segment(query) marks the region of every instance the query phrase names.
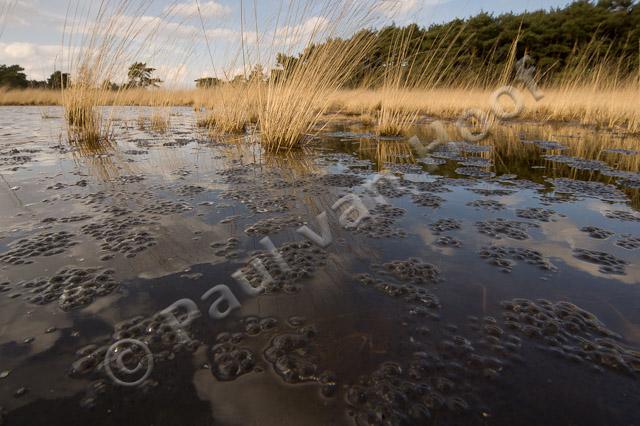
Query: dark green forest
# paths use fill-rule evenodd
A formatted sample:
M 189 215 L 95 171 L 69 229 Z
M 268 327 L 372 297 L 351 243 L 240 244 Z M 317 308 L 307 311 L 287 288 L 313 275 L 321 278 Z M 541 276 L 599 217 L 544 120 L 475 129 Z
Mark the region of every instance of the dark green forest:
M 439 68 L 443 73 L 479 83 L 494 83 L 507 63 L 514 40 L 518 39 L 517 48 L 517 58 L 522 57 L 525 53 L 534 59 L 539 78 L 548 83 L 574 73 L 577 67 L 580 72 L 587 72 L 595 66 L 605 64 L 614 69 L 620 77 L 633 75 L 637 77 L 640 72 L 640 4 L 632 0 L 602 0 L 596 1 L 578 0 L 564 8 L 518 14 L 495 15 L 483 13 L 465 20 L 459 19 L 447 23 L 423 27 L 414 24 L 406 27 L 390 26 L 377 30 L 363 30 L 350 40 L 332 41 L 346 43 L 373 37 L 373 48 L 350 81 L 349 86 L 358 86 L 369 83 L 375 85 L 377 80 L 371 77 L 381 74 L 389 62 L 402 50 L 406 58 L 413 63 L 412 72 L 417 74 L 427 67 L 435 69 L 434 64 L 441 64 Z M 298 57 L 279 55 L 278 60 L 284 75 L 318 45 L 314 46 Z M 403 49 L 399 49 L 399 40 L 407 39 Z

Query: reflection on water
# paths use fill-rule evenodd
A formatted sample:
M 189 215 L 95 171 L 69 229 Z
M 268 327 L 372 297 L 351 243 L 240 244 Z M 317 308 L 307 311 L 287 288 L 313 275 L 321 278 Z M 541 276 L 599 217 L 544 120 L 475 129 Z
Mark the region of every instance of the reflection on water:
M 365 126 L 347 122 L 334 126 L 304 150 L 281 155 L 263 153 L 253 137 L 218 137 L 195 130 L 193 113 L 184 108 L 171 117 L 170 131 L 159 133 L 138 128 L 138 115 L 152 116 L 152 110 L 116 109 L 113 147 L 72 147 L 64 143 L 62 118 L 43 119 L 38 108 L 2 108 L 0 158 L 0 404 L 5 424 L 144 424 L 167 425 L 252 424 L 634 424 L 639 422 L 640 316 L 637 306 L 640 279 L 639 140 L 628 136 L 560 126 L 515 125 L 496 128 L 489 138 L 477 144 L 447 143 L 428 155 L 418 154 L 405 139 L 376 140 Z M 108 347 L 124 337 L 144 341 L 153 353 L 154 371 L 139 387 L 114 385 L 102 364 Z M 192 299 L 201 315 L 178 333 L 158 313 L 179 299 Z M 210 288 L 225 284 L 241 305 L 226 318 L 214 320 L 207 313 L 213 300 L 203 296 Z M 242 270 L 254 287 L 261 279 L 249 262 L 259 258 L 273 278 L 264 294 L 249 296 L 231 275 Z M 347 194 L 358 195 L 370 213 L 352 228 L 340 221 L 347 205 L 334 207 Z M 303 224 L 320 234 L 319 214 L 326 212 L 332 244 L 320 247 L 296 232 Z M 267 235 L 291 269 L 285 273 L 260 241 Z M 413 136 L 428 144 L 435 136 L 427 124 L 417 126 Z

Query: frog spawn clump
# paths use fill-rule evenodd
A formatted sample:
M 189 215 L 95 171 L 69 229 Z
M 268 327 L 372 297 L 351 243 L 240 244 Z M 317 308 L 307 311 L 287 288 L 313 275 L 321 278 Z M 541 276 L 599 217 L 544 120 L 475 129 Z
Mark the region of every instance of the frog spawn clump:
M 516 260 L 525 262 L 525 263 L 537 266 L 541 269 L 553 272 L 557 272 L 557 267 L 551 263 L 548 259 L 544 257 L 542 253 L 536 250 L 517 247 L 510 247 L 490 246 L 481 248 L 479 253 L 482 258 L 486 259 L 489 263 L 499 267 L 505 272 L 511 272 Z
M 277 329 L 278 321 L 274 318 L 268 317 L 262 318 L 250 316 L 242 320 L 245 329 L 244 332 L 238 332 L 234 333 L 224 332 L 217 335 L 215 345 L 211 348 L 210 355 L 210 368 L 213 375 L 220 381 L 229 381 L 234 380 L 243 375 L 255 371 L 261 371 L 261 367 L 257 365 L 258 359 L 254 351 L 247 347 L 241 346 L 241 342 L 247 337 L 254 337 L 267 332 L 272 331 Z
M 444 198 L 428 193 L 422 193 L 420 194 L 413 194 L 411 198 L 414 203 L 423 207 L 438 208 L 445 202 Z
M 566 178 L 556 178 L 551 181 L 555 188 L 555 193 L 568 194 L 572 194 L 579 196 L 598 198 L 605 200 L 618 201 L 627 201 L 627 197 L 624 192 L 621 191 L 613 185 L 603 183 L 595 181 L 583 181 Z
M 284 333 L 273 337 L 265 351 L 265 357 L 272 365 L 275 371 L 288 383 L 297 383 L 314 380 L 318 371 L 318 367 L 315 361 L 308 356 L 312 351 L 311 336 L 307 336 L 302 334 L 288 333 Z
M 506 206 L 502 203 L 498 201 L 490 199 L 485 200 L 481 199 L 466 203 L 466 205 L 477 209 L 482 209 L 486 210 L 495 211 L 503 210 Z
M 303 220 L 299 217 L 285 215 L 261 220 L 246 229 L 245 232 L 249 235 L 265 235 L 274 234 L 281 231 L 283 228 L 303 226 Z
M 491 189 L 477 188 L 468 189 L 477 194 L 484 196 L 506 196 L 514 194 L 516 191 L 512 190 L 502 189 Z
M 92 304 L 96 297 L 105 296 L 111 293 L 120 286 L 113 277 L 114 270 L 103 270 L 96 268 L 78 268 L 70 267 L 62 269 L 50 278 L 38 278 L 22 284 L 23 288 L 28 289 L 31 295 L 27 300 L 32 303 L 42 305 L 50 303 L 57 300 L 60 308 L 66 311 Z
M 608 210 L 604 212 L 605 217 L 622 221 L 627 221 L 640 222 L 640 216 L 637 215 L 631 212 L 620 210 Z
M 468 157 L 463 159 L 457 160 L 461 166 L 472 167 L 485 168 L 493 166 L 492 160 L 487 159 L 479 157 Z
M 249 316 L 242 321 L 245 327 L 245 332 L 250 336 L 256 336 L 264 332 L 267 332 L 274 329 L 277 325 L 278 322 L 277 319 L 270 317 L 261 318 L 252 316 Z
M 550 161 L 565 164 L 572 168 L 580 170 L 601 171 L 605 171 L 610 169 L 607 163 L 599 160 L 591 160 L 573 157 L 562 155 L 545 155 L 542 157 Z
M 600 265 L 599 271 L 605 274 L 625 275 L 625 266 L 629 263 L 624 260 L 616 257 L 608 253 L 585 249 L 575 248 L 573 252 L 574 257 L 584 261 L 598 265 Z
M 583 232 L 588 233 L 591 238 L 598 239 L 606 239 L 614 235 L 615 235 L 615 233 L 611 231 L 597 227 L 593 226 L 587 226 L 580 229 Z
M 268 251 L 260 251 L 253 253 L 246 266 L 241 269 L 240 271 L 253 287 L 263 286 L 266 292 L 274 292 L 282 290 L 288 293 L 296 293 L 300 288 L 295 284 L 301 280 L 312 275 L 313 272 L 326 263 L 327 252 L 308 241 L 301 242 L 289 242 L 284 244 L 279 250 L 280 255 L 288 267 L 288 270 L 283 270 L 277 260 Z M 265 277 L 251 264 L 256 260 L 260 260 L 270 276 L 273 280 L 263 284 Z
M 474 316 L 468 316 L 468 327 L 480 333 L 481 339 L 475 342 L 475 346 L 481 349 L 485 349 L 496 356 L 501 358 L 494 358 L 488 357 L 489 365 L 483 362 L 483 358 L 478 358 L 478 355 L 471 355 L 469 361 L 473 364 L 479 366 L 484 366 L 483 376 L 490 378 L 496 377 L 503 368 L 502 358 L 514 361 L 521 361 L 522 359 L 519 353 L 522 346 L 522 340 L 516 335 L 507 333 L 504 329 L 499 326 L 496 318 L 489 316 L 485 316 L 481 319 Z
M 165 216 L 167 215 L 184 213 L 184 212 L 192 210 L 192 208 L 189 204 L 180 202 L 180 203 L 169 200 L 157 200 L 145 206 L 142 210 L 143 213 L 147 213 L 158 216 Z
M 207 189 L 203 187 L 198 185 L 184 185 L 179 187 L 178 187 L 175 192 L 180 196 L 185 197 L 190 197 L 192 198 L 206 190 Z
M 543 222 L 550 222 L 553 216 L 557 214 L 554 210 L 539 208 L 529 208 L 525 209 L 516 209 L 516 216 L 527 219 L 535 220 Z
M 213 253 L 217 256 L 224 257 L 228 259 L 235 258 L 239 256 L 239 252 L 237 249 L 240 243 L 239 239 L 235 237 L 231 237 L 224 241 L 213 242 L 209 246 L 217 250 Z
M 137 230 L 135 228 L 143 226 L 148 226 L 152 223 L 145 218 L 139 217 L 128 216 L 119 219 L 115 218 L 109 218 L 102 221 L 88 224 L 81 227 L 82 232 L 91 236 L 97 240 L 102 240 L 101 249 L 107 253 L 122 253 L 128 258 L 134 257 L 139 253 L 157 244 L 157 241 L 154 235 L 147 231 Z M 102 259 L 107 261 L 111 258 L 110 254 L 105 254 Z
M 355 233 L 366 235 L 367 237 L 379 239 L 384 238 L 404 238 L 407 234 L 403 229 L 393 227 L 397 219 L 405 214 L 406 210 L 386 204 L 380 204 L 370 211 L 370 215 L 362 219 L 355 229 Z
M 542 149 L 547 150 L 567 150 L 568 147 L 560 143 L 555 141 L 537 140 L 522 140 L 522 144 L 527 144 L 534 145 Z
M 392 181 L 388 179 L 379 179 L 375 184 L 375 191 L 379 194 L 385 197 L 393 198 L 397 198 L 402 196 L 408 193 L 408 190 L 404 187 L 401 186 L 400 182 Z
M 108 342 L 100 346 L 92 344 L 78 350 L 76 354 L 79 358 L 73 363 L 69 371 L 70 376 L 76 378 L 87 378 L 95 380 L 90 387 L 86 398 L 80 403 L 84 406 L 92 406 L 95 402 L 96 395 L 106 391 L 106 384 L 99 378 L 105 375 L 104 360 L 111 345 L 123 339 L 135 339 L 145 344 L 149 349 L 153 357 L 154 365 L 160 362 L 174 359 L 179 353 L 184 352 L 192 353 L 200 346 L 200 342 L 193 339 L 183 327 L 178 330 L 171 326 L 170 315 L 157 313 L 149 317 L 137 316 L 116 324 L 114 332 Z M 131 346 L 133 359 L 127 360 L 128 364 L 135 365 L 139 362 L 143 365 L 149 366 L 146 355 L 139 347 Z M 180 323 L 184 323 L 187 314 L 176 309 L 171 312 Z M 147 379 L 139 386 L 143 388 L 154 383 L 152 379 Z M 119 350 L 125 349 L 123 345 L 118 345 Z M 117 367 L 112 367 L 112 371 L 117 371 Z M 100 392 L 96 392 L 96 387 L 100 388 Z M 142 368 L 143 373 L 146 368 Z
M 328 397 L 333 396 L 337 389 L 335 373 L 328 371 L 322 371 L 319 366 L 319 358 L 315 355 L 317 351 L 316 345 L 313 341 L 317 333 L 313 326 L 302 326 L 296 332 L 292 332 L 278 334 L 272 338 L 264 352 L 265 359 L 269 362 L 276 373 L 287 383 L 293 384 L 312 381 L 318 382 L 321 386 L 320 390 L 323 396 Z
M 448 188 L 442 180 L 435 180 L 437 181 L 423 182 L 414 182 L 413 185 L 415 189 L 422 192 L 443 193 L 452 192 L 452 190 Z
M 58 232 L 42 233 L 10 243 L 11 249 L 0 256 L 0 261 L 14 265 L 29 264 L 34 263 L 31 258 L 41 256 L 53 256 L 64 252 L 69 248 L 78 244 L 72 240 L 76 235 L 66 231 L 60 231 Z
M 41 223 L 51 223 L 55 222 L 62 223 L 74 223 L 91 219 L 92 216 L 88 215 L 73 215 L 75 216 L 70 216 L 66 217 L 58 218 L 49 217 L 42 220 Z
M 616 245 L 625 249 L 630 250 L 634 250 L 640 248 L 640 237 L 637 237 L 629 235 L 624 235 L 614 243 Z
M 289 206 L 290 202 L 295 201 L 295 197 L 291 195 L 271 195 L 258 187 L 250 189 L 231 189 L 223 191 L 220 195 L 221 198 L 232 199 L 244 204 L 249 210 L 255 213 L 274 213 L 283 212 L 289 210 Z
M 620 336 L 607 328 L 591 313 L 582 309 L 571 303 L 562 301 L 554 303 L 546 300 L 539 300 L 535 302 L 525 299 L 515 299 L 501 303 L 505 310 L 503 315 L 506 326 L 517 331 L 539 343 L 540 348 L 577 363 L 588 363 L 593 368 L 599 371 L 606 368 L 636 377 L 640 377 L 640 352 L 627 347 L 619 342 Z
M 434 319 L 438 319 L 438 315 L 433 311 L 440 309 L 441 305 L 438 297 L 423 287 L 419 287 L 411 284 L 399 284 L 375 278 L 368 273 L 358 274 L 357 278 L 363 285 L 374 288 L 379 291 L 391 297 L 402 297 L 407 303 L 412 304 L 408 314 Z
M 490 236 L 494 238 L 499 239 L 502 235 L 517 240 L 524 240 L 530 238 L 526 231 L 530 228 L 539 228 L 538 224 L 528 222 L 514 221 L 498 218 L 499 219 L 475 222 L 479 232 Z
M 469 176 L 477 178 L 490 178 L 495 176 L 495 173 L 489 171 L 483 170 L 478 167 L 468 166 L 466 167 L 460 167 L 454 170 L 456 173 L 462 175 Z
M 426 263 L 419 259 L 415 258 L 410 258 L 406 260 L 397 260 L 383 264 L 382 269 L 388 272 L 400 281 L 409 282 L 413 284 L 419 284 L 436 283 L 440 281 L 440 272 L 438 268 L 432 264 Z
M 244 337 L 242 333 L 220 333 L 216 339 L 216 343 L 211 350 L 211 370 L 213 375 L 220 381 L 229 381 L 234 380 L 243 375 L 254 371 L 257 362 L 255 354 L 248 348 L 239 346 Z
M 351 188 L 357 186 L 363 185 L 366 180 L 362 177 L 357 175 L 347 174 L 330 174 L 322 176 L 319 180 L 322 185 L 338 187 L 344 187 Z
M 442 247 L 451 247 L 458 248 L 462 247 L 462 242 L 456 238 L 455 237 L 447 236 L 442 236 L 437 239 L 436 238 L 435 244 Z
M 356 425 L 393 425 L 430 424 L 436 418 L 441 421 L 450 416 L 479 415 L 483 407 L 472 385 L 467 380 L 476 374 L 483 378 L 484 371 L 493 368 L 501 369 L 502 363 L 494 357 L 484 357 L 475 353 L 475 349 L 468 340 L 460 336 L 456 336 L 443 348 L 446 353 L 416 352 L 406 367 L 394 362 L 386 362 L 370 375 L 360 377 L 355 384 L 348 386 L 346 394 L 346 400 L 349 406 L 349 413 Z
M 437 221 L 429 225 L 430 229 L 436 234 L 453 230 L 457 230 L 461 229 L 462 224 L 459 220 L 452 218 L 444 218 Z

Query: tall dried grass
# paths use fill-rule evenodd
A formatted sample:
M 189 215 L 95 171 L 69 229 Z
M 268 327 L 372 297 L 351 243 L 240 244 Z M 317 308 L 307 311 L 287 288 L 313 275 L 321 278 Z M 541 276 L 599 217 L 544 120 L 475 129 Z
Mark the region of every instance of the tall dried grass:
M 130 104 L 132 92 L 127 91 L 130 99 L 120 99 L 123 90 L 110 90 L 107 83 L 122 77 L 131 63 L 140 59 L 141 52 L 149 46 L 153 46 L 164 25 L 171 16 L 175 3 L 170 3 L 159 16 L 150 19 L 147 14 L 152 3 L 152 0 L 102 0 L 87 5 L 79 0 L 69 2 L 65 21 L 63 45 L 63 62 L 71 73 L 71 84 L 61 89 L 61 102 L 64 108 L 68 129 L 69 140 L 73 143 L 92 145 L 108 144 L 111 136 L 112 111 L 100 111 L 100 106 L 123 104 Z M 158 128 L 165 126 L 166 119 L 157 116 L 153 121 Z M 148 98 L 151 105 L 158 106 L 159 97 L 155 94 Z M 172 95 L 166 95 L 160 105 L 169 105 Z
M 194 104 L 204 108 L 204 111 L 197 111 L 198 115 L 197 122 L 200 127 L 205 127 L 217 134 L 242 133 L 248 123 L 254 121 L 255 107 L 250 101 L 252 96 L 257 96 L 256 91 L 261 90 L 260 84 L 253 82 L 243 82 L 241 83 L 232 83 L 221 86 L 200 91 L 196 91 L 195 95 L 197 99 Z
M 613 88 L 576 87 L 570 91 L 565 87 L 550 86 L 542 88 L 545 96 L 538 102 L 523 90 L 524 109 L 518 120 L 574 123 L 606 129 L 617 129 L 640 134 L 640 108 L 636 107 L 640 94 L 640 85 L 631 81 L 624 85 Z M 328 107 L 326 111 L 327 116 L 340 113 L 362 117 L 376 117 L 383 100 L 389 109 L 404 111 L 408 114 L 446 119 L 457 119 L 466 109 L 475 108 L 488 110 L 492 90 L 477 88 L 432 88 L 387 92 L 377 89 L 345 89 L 334 91 L 327 96 Z M 153 106 L 158 104 L 154 97 L 165 96 L 169 105 L 186 107 L 206 105 L 207 112 L 200 115 L 204 125 L 209 112 L 224 105 L 217 92 L 211 89 L 159 90 L 132 89 L 119 92 L 101 93 L 99 106 Z M 0 89 L 0 106 L 29 105 L 45 106 L 62 105 L 62 97 L 59 91 L 37 89 L 15 90 Z M 253 105 L 246 116 L 257 113 L 258 107 Z M 238 117 L 245 115 L 239 107 L 238 114 L 229 114 Z M 256 119 L 249 117 L 239 121 L 251 122 Z M 226 105 L 229 109 L 234 105 L 227 100 Z
M 415 27 L 411 25 L 398 33 L 392 42 L 392 46 L 383 71 L 380 91 L 382 95 L 377 105 L 377 133 L 384 136 L 398 136 L 406 132 L 414 125 L 421 111 L 405 106 L 414 90 L 434 88 L 440 85 L 445 85 L 452 80 L 451 68 L 453 61 L 447 62 L 444 58 L 449 57 L 451 48 L 446 46 L 453 46 L 461 31 L 455 34 L 446 31 L 425 49 L 421 49 L 423 42 L 422 37 L 415 37 Z
M 365 33 L 357 33 L 349 42 L 338 39 L 342 35 L 357 31 L 371 22 L 377 1 L 364 0 L 357 2 L 346 2 L 338 0 L 324 0 L 320 2 L 307 0 L 294 7 L 288 7 L 284 17 L 278 17 L 271 33 L 272 41 L 265 54 L 273 58 L 277 52 L 284 52 L 291 56 L 296 52 L 304 52 L 302 56 L 288 62 L 284 69 L 275 70 L 267 81 L 256 85 L 250 98 L 255 100 L 260 141 L 267 150 L 290 150 L 303 145 L 307 137 L 317 131 L 318 124 L 330 107 L 330 97 L 343 86 L 359 62 L 364 59 L 373 42 L 372 38 Z M 257 37 L 258 53 L 260 58 L 260 37 Z M 313 11 L 313 18 L 308 17 Z

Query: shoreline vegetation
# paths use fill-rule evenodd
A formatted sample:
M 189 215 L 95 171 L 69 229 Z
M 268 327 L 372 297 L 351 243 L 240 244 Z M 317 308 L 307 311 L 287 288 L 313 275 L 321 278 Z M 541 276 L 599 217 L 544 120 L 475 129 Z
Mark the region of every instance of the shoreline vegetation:
M 544 97 L 537 101 L 527 94 L 523 97 L 525 106 L 519 118 L 526 121 L 568 123 L 603 129 L 616 130 L 636 134 L 640 133 L 640 109 L 637 105 L 640 94 L 640 89 L 634 87 L 604 90 L 596 90 L 592 88 L 579 88 L 568 91 L 564 88 L 543 88 Z M 359 89 L 338 90 L 330 95 L 330 101 L 326 114 L 348 115 L 373 125 L 382 101 L 394 104 L 396 108 L 421 117 L 429 117 L 456 120 L 466 109 L 475 108 L 490 110 L 489 100 L 493 90 L 485 89 L 442 89 L 427 90 L 417 89 L 407 91 L 401 96 L 397 93 L 389 93 L 383 90 Z M 130 89 L 117 92 L 103 94 L 101 106 L 172 107 L 193 107 L 197 112 L 202 108 L 212 110 L 224 108 L 224 99 L 216 89 L 165 90 Z M 23 89 L 19 90 L 0 90 L 0 106 L 63 106 L 62 91 L 43 89 Z M 247 122 L 253 121 L 247 117 Z
M 284 7 L 274 27 L 267 29 L 255 18 L 255 42 L 248 43 L 243 31 L 235 61 L 226 64 L 225 79 L 206 77 L 198 78 L 196 89 L 170 89 L 176 82 L 160 88 L 162 80 L 153 75 L 155 68 L 145 60 L 143 48 L 160 37 L 170 37 L 160 23 L 171 22 L 172 8 L 167 9 L 151 28 L 145 27 L 149 4 L 132 0 L 115 0 L 100 8 L 95 19 L 64 28 L 69 45 L 80 34 L 80 45 L 67 57 L 68 69 L 54 72 L 47 82 L 28 81 L 18 65 L 3 66 L 0 81 L 0 105 L 63 106 L 70 142 L 91 145 L 109 144 L 112 137 L 109 115 L 105 118 L 98 108 L 114 106 L 156 106 L 149 124 L 162 132 L 169 129 L 171 106 L 190 106 L 196 111 L 197 125 L 217 134 L 237 134 L 252 129 L 266 150 L 289 150 L 301 147 L 329 116 L 349 115 L 371 125 L 379 136 L 405 135 L 422 117 L 456 119 L 469 109 L 489 110 L 492 94 L 497 88 L 512 85 L 522 88 L 515 80 L 515 62 L 524 57 L 533 59 L 532 77 L 545 95 L 537 100 L 523 89 L 524 110 L 517 119 L 538 122 L 563 122 L 630 133 L 640 133 L 640 4 L 625 0 L 577 0 L 563 8 L 497 16 L 482 13 L 474 17 L 423 27 L 413 24 L 402 27 L 388 24 L 390 15 L 380 12 L 389 1 L 299 0 L 298 8 Z M 214 72 L 214 61 L 205 31 L 204 36 Z M 191 46 L 179 63 L 184 67 L 191 52 Z M 202 15 L 194 16 L 201 24 L 205 28 Z M 508 111 L 511 103 L 499 100 Z M 122 78 L 128 66 L 128 82 Z M 480 124 L 471 118 L 472 127 Z M 78 22 L 75 15 L 68 22 Z

